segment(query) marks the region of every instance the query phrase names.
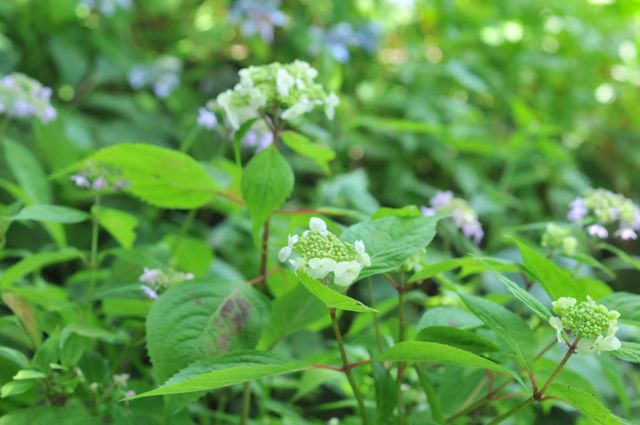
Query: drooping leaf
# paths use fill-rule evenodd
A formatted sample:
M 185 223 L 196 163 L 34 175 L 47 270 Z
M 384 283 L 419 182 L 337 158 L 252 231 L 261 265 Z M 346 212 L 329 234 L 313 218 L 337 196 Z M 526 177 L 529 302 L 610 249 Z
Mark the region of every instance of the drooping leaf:
M 79 258 L 83 256 L 81 252 L 72 248 L 65 248 L 55 252 L 46 252 L 35 254 L 21 260 L 12 266 L 5 270 L 4 274 L 0 277 L 0 288 L 6 289 L 14 283 L 25 276 L 46 266 Z
M 75 209 L 56 205 L 37 204 L 26 206 L 15 215 L 6 219 L 16 221 L 30 220 L 40 222 L 61 223 L 78 223 L 88 220 L 90 217 L 88 213 Z
M 123 143 L 107 147 L 90 156 L 86 161 L 101 164 L 110 168 L 116 175 L 127 180 L 129 184 L 124 190 L 129 193 L 152 205 L 163 208 L 178 209 L 189 209 L 198 208 L 208 203 L 215 195 L 217 186 L 203 167 L 191 157 L 184 153 L 152 145 L 142 144 Z
M 297 153 L 314 161 L 327 175 L 329 172 L 328 163 L 335 158 L 336 154 L 332 149 L 313 142 L 306 137 L 298 133 L 290 131 L 288 131 L 282 134 L 282 141 L 290 148 Z
M 621 347 L 617 350 L 616 350 L 611 353 L 623 360 L 630 362 L 636 363 L 640 363 L 640 344 L 634 342 L 622 341 Z
M 133 215 L 121 210 L 101 207 L 96 212 L 100 226 L 104 228 L 123 248 L 128 249 L 132 248 L 136 238 L 136 234 L 135 230 L 138 225 L 138 219 Z
M 2 299 L 4 302 L 19 319 L 29 337 L 33 343 L 36 348 L 42 341 L 42 334 L 37 319 L 35 311 L 27 302 L 18 295 L 7 292 L 2 292 Z
M 299 271 L 298 276 L 300 281 L 308 291 L 328 307 L 357 312 L 377 312 L 377 310 L 368 307 L 359 301 L 344 295 L 334 290 L 303 273 Z
M 429 245 L 435 234 L 438 217 L 395 217 L 391 216 L 379 219 L 362 222 L 348 228 L 341 234 L 341 239 L 348 242 L 363 241 L 367 252 L 371 258 L 372 265 L 362 270 L 359 278 L 364 278 L 373 275 L 391 271 L 397 269 L 409 258 L 415 254 L 421 249 Z
M 415 338 L 420 341 L 424 341 L 435 342 L 459 348 L 468 351 L 476 353 L 482 353 L 498 351 L 498 347 L 494 343 L 487 339 L 480 336 L 473 332 L 466 330 L 448 326 L 435 326 L 422 329 Z
M 432 362 L 473 367 L 492 370 L 509 374 L 513 373 L 499 364 L 473 353 L 455 347 L 433 342 L 409 341 L 405 341 L 397 344 L 384 352 L 375 359 L 379 361 L 412 362 Z
M 280 208 L 289 196 L 294 186 L 294 175 L 288 163 L 276 147 L 270 146 L 252 158 L 247 165 L 243 173 L 241 182 L 242 192 L 253 221 L 254 236 L 269 218 L 273 212 Z
M 562 383 L 552 383 L 545 395 L 553 397 L 572 406 L 582 413 L 589 422 L 598 425 L 622 425 L 623 423 L 620 418 L 614 415 L 595 395 Z
M 274 353 L 254 351 L 250 352 L 237 352 L 209 358 L 194 362 L 174 375 L 163 385 L 153 390 L 138 395 L 134 398 L 140 398 L 160 395 L 181 394 L 204 391 L 261 379 L 267 377 L 296 372 L 305 370 L 310 366 L 306 364 Z

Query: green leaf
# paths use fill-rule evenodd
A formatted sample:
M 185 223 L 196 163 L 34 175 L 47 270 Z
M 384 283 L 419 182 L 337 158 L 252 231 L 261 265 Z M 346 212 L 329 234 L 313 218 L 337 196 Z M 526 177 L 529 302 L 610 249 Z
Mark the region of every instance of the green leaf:
M 297 153 L 312 160 L 317 163 L 327 175 L 329 172 L 328 163 L 335 158 L 336 154 L 332 149 L 312 142 L 306 137 L 298 133 L 288 131 L 282 134 L 282 141 L 290 148 Z
M 391 208 L 383 207 L 377 210 L 371 217 L 372 220 L 380 219 L 380 218 L 392 216 L 395 217 L 418 217 L 421 215 L 420 211 L 417 206 L 413 205 L 409 205 L 401 208 Z
M 430 380 L 428 373 L 424 365 L 416 364 L 415 368 L 418 374 L 419 381 L 426 395 L 431 411 L 432 416 L 435 422 L 441 425 L 445 425 L 445 420 L 441 401 L 439 396 Z
M 0 289 L 6 289 L 15 282 L 31 273 L 39 270 L 49 265 L 72 260 L 82 257 L 82 253 L 74 248 L 65 248 L 55 252 L 47 252 L 31 255 L 21 260 L 17 263 L 5 270 L 4 274 L 0 277 Z
M 35 156 L 24 146 L 12 140 L 8 139 L 4 141 L 5 156 L 10 169 L 27 197 L 29 203 L 36 204 L 52 204 L 52 199 L 46 175 Z M 63 227 L 58 223 L 43 223 L 43 226 L 51 236 L 58 246 L 66 246 L 66 237 Z
M 388 423 L 392 415 L 397 403 L 397 386 L 389 371 L 380 363 L 373 363 L 373 376 L 375 385 L 376 407 L 376 423 L 379 425 L 384 425 Z
M 47 377 L 47 375 L 41 372 L 34 370 L 25 369 L 23 370 L 19 370 L 12 379 L 16 380 L 41 380 Z
M 328 307 L 333 308 L 357 312 L 377 312 L 377 310 L 367 307 L 361 302 L 340 293 L 334 290 L 303 273 L 299 271 L 298 277 L 306 289 Z
M 83 409 L 76 407 L 67 406 L 65 407 L 33 407 L 25 409 L 11 411 L 0 418 L 0 425 L 47 425 L 63 423 L 66 425 L 100 425 L 101 421 L 93 417 Z
M 640 344 L 632 342 L 622 341 L 622 345 L 619 349 L 612 352 L 615 356 L 621 359 L 626 361 L 636 363 L 640 363 Z
M 242 192 L 253 221 L 254 236 L 264 224 L 269 219 L 273 212 L 280 208 L 289 196 L 294 187 L 294 174 L 286 160 L 275 146 L 270 146 L 252 158 L 247 165 L 243 173 L 241 182 Z
M 37 205 L 31 205 L 24 208 L 15 215 L 6 219 L 15 221 L 30 220 L 42 222 L 63 223 L 77 223 L 85 221 L 90 218 L 90 215 L 85 212 L 76 209 L 54 205 L 39 204 Z
M 212 249 L 203 239 L 191 237 L 169 235 L 165 239 L 171 249 L 173 258 L 176 263 L 176 267 L 183 271 L 193 273 L 197 276 L 202 276 L 207 275 L 214 257 Z
M 572 297 L 581 300 L 587 299 L 583 289 L 578 286 L 572 278 L 569 272 L 561 268 L 550 260 L 539 254 L 522 242 L 516 241 L 516 243 L 523 259 L 523 265 L 527 273 L 542 286 L 552 299 L 556 300 L 561 297 Z
M 204 391 L 225 387 L 274 376 L 306 370 L 310 367 L 304 363 L 290 359 L 274 353 L 255 351 L 251 352 L 238 352 L 205 359 L 197 361 L 178 372 L 162 386 L 153 390 L 138 395 L 133 398 L 140 398 L 160 395 L 179 394 Z
M 5 359 L 13 363 L 17 366 L 24 369 L 29 367 L 29 360 L 22 352 L 12 348 L 2 346 L 0 349 L 0 357 Z
M 360 274 L 359 279 L 373 275 L 387 272 L 397 269 L 409 258 L 428 245 L 435 235 L 438 216 L 428 217 L 421 216 L 408 218 L 396 217 L 386 217 L 376 220 L 361 222 L 346 229 L 341 235 L 341 239 L 352 243 L 358 240 L 362 240 L 371 259 L 372 265 L 364 269 Z
M 600 303 L 604 304 L 610 309 L 617 310 L 620 314 L 619 320 L 622 322 L 631 324 L 636 326 L 640 326 L 640 295 L 627 292 L 617 292 L 605 298 L 600 300 Z
M 415 121 L 403 119 L 395 119 L 383 118 L 372 116 L 366 116 L 364 117 L 359 117 L 354 123 L 354 127 L 364 127 L 375 130 L 380 130 L 395 133 L 401 132 L 420 133 L 428 134 L 440 132 L 443 128 L 439 125 L 436 125 L 419 121 Z
M 123 211 L 115 209 L 101 207 L 96 210 L 99 224 L 117 241 L 119 245 L 126 249 L 132 248 L 136 238 L 136 234 L 135 230 L 138 225 L 138 219 L 133 215 Z
M 412 275 L 408 282 L 412 283 L 413 282 L 425 280 L 439 274 L 447 272 L 462 266 L 467 260 L 466 258 L 460 258 L 456 259 L 449 259 L 438 262 L 424 267 Z
M 157 300 L 153 304 L 146 321 L 147 337 L 147 347 L 152 363 L 154 372 L 159 381 L 164 381 L 181 369 L 201 358 L 233 350 L 255 348 L 263 328 L 268 320 L 268 305 L 263 295 L 251 287 L 244 284 L 238 286 L 214 282 L 198 280 L 173 286 Z
M 576 388 L 571 387 L 565 384 L 559 383 L 553 383 L 544 395 L 553 397 L 572 406 L 582 413 L 589 422 L 598 425 L 622 425 L 623 423 L 620 418 L 614 415 L 595 395 Z
M 459 293 L 459 295 L 467 307 L 481 320 L 490 328 L 494 330 L 508 345 L 517 355 L 528 363 L 532 359 L 533 353 L 533 348 L 534 334 L 525 322 L 517 315 L 504 307 L 480 297 Z
M 217 186 L 203 167 L 191 157 L 181 152 L 146 144 L 140 144 L 122 143 L 105 148 L 90 156 L 86 161 L 90 163 L 98 163 L 109 167 L 116 175 L 127 180 L 129 184 L 125 191 L 152 205 L 163 208 L 178 209 L 195 209 L 207 204 L 215 195 Z
M 39 346 L 42 341 L 42 333 L 39 326 L 35 310 L 22 298 L 15 294 L 8 292 L 2 292 L 2 300 L 20 320 L 20 322 L 35 347 Z
M 448 326 L 434 326 L 422 329 L 415 338 L 420 341 L 424 341 L 435 342 L 452 346 L 471 352 L 478 353 L 494 352 L 500 349 L 491 341 L 478 335 L 473 332 L 466 330 Z
M 377 361 L 414 362 L 432 362 L 473 367 L 492 370 L 505 373 L 511 375 L 512 373 L 500 365 L 492 361 L 473 353 L 454 347 L 439 343 L 431 342 L 405 341 L 407 342 L 401 342 L 390 348 L 376 358 Z
M 547 323 L 551 317 L 551 314 L 545 306 L 536 298 L 518 284 L 494 269 L 487 263 L 480 259 L 481 262 L 486 265 L 487 269 L 492 271 L 498 278 L 501 283 L 505 285 L 510 292 L 520 301 L 528 307 Z
M 640 260 L 639 260 L 620 249 L 610 244 L 603 243 L 598 245 L 599 248 L 603 249 L 612 253 L 619 257 L 621 260 L 635 268 L 635 269 L 640 270 Z

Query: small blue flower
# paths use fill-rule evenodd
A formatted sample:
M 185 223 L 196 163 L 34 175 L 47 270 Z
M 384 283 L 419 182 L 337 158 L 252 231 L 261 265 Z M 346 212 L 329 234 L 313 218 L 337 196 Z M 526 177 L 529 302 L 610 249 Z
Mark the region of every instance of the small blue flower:
M 276 27 L 284 27 L 289 17 L 280 10 L 279 11 L 280 0 L 265 0 L 261 1 L 253 0 L 238 0 L 231 8 L 229 17 L 231 22 L 240 25 L 242 32 L 245 36 L 251 36 L 258 35 L 266 42 L 271 43 L 274 39 Z

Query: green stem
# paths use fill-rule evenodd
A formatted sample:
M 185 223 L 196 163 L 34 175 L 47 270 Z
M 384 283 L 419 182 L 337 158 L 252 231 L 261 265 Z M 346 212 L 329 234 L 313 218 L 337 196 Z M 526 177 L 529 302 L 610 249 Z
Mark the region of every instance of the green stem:
M 338 345 L 343 365 L 344 372 L 348 380 L 358 404 L 359 410 L 362 420 L 362 425 L 368 425 L 369 422 L 363 398 L 351 369 L 348 367 L 349 363 L 347 355 L 345 350 L 343 338 L 336 318 L 335 309 L 331 308 L 330 313 L 334 331 Z
M 508 411 L 492 420 L 488 425 L 496 425 L 513 415 L 522 409 L 530 404 L 534 401 L 532 398 L 529 398 L 524 400 L 520 403 Z
M 404 410 L 401 387 L 402 385 L 402 380 L 406 366 L 405 362 L 398 363 L 396 396 L 397 398 L 397 405 L 398 425 L 404 425 Z M 400 343 L 405 340 L 405 322 L 404 299 L 404 293 L 405 289 L 402 282 L 398 288 L 398 300 L 399 304 L 398 309 L 398 316 L 399 322 L 398 337 Z
M 186 153 L 187 153 L 195 141 L 200 132 L 201 128 L 201 127 L 197 125 L 192 128 L 192 129 L 185 139 L 182 142 L 180 146 L 180 151 Z
M 243 386 L 243 390 L 242 405 L 241 412 L 240 425 L 247 425 L 250 412 L 251 393 L 250 382 L 246 382 Z
M 193 209 L 189 211 L 189 212 L 180 227 L 178 235 L 172 244 L 171 243 L 170 251 L 173 256 L 171 260 L 172 265 L 175 265 L 176 259 L 175 255 L 193 222 L 197 213 L 198 209 Z
M 88 294 L 88 300 L 92 301 L 95 288 L 98 263 L 98 247 L 99 225 L 99 212 L 101 197 L 100 192 L 96 196 L 94 204 L 91 210 L 92 212 L 92 230 L 91 243 L 90 266 L 91 273 L 90 278 L 90 282 Z
M 379 318 L 375 312 L 371 313 L 373 317 L 374 327 L 375 334 L 378 347 L 381 353 L 384 351 L 384 347 L 381 334 Z M 375 298 L 375 294 L 371 278 L 369 277 L 367 280 L 368 287 L 370 298 L 370 304 L 373 309 L 375 309 L 375 305 L 376 303 Z

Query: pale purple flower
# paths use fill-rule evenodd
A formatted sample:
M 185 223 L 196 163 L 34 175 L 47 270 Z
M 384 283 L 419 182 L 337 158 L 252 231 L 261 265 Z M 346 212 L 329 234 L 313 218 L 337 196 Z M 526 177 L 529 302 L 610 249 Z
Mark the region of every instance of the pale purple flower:
M 636 214 L 634 220 L 631 224 L 630 227 L 635 230 L 640 230 L 640 210 L 639 208 L 636 212 Z
M 433 208 L 428 208 L 424 206 L 421 206 L 420 209 L 421 214 L 425 216 L 433 216 L 436 214 L 436 210 Z
M 145 64 L 137 64 L 129 71 L 129 83 L 135 89 L 139 89 L 143 87 L 150 86 L 155 94 L 158 98 L 166 98 L 173 92 L 180 82 L 180 75 L 182 68 L 182 63 L 178 58 L 170 56 L 163 56 L 152 62 Z
M 143 292 L 146 297 L 150 299 L 155 301 L 158 297 L 158 293 L 154 290 L 148 286 L 144 285 L 141 285 L 140 288 Z
M 270 43 L 274 40 L 275 28 L 284 26 L 288 19 L 287 15 L 279 10 L 280 0 L 238 0 L 233 5 L 230 11 L 229 17 L 231 22 L 240 24 L 242 32 L 246 36 L 258 35 L 265 41 Z
M 110 185 L 105 177 L 100 176 L 96 178 L 92 184 L 92 189 L 97 190 L 102 190 L 108 187 Z
M 54 120 L 57 116 L 57 112 L 55 108 L 48 106 L 42 112 L 40 116 L 40 119 L 43 124 L 45 124 L 49 122 Z
M 197 124 L 209 130 L 211 130 L 215 128 L 217 124 L 217 118 L 215 113 L 204 107 L 200 107 L 198 113 Z
M 608 237 L 608 233 L 607 229 L 603 226 L 599 224 L 592 224 L 594 225 L 590 225 L 587 229 L 588 234 L 594 237 L 595 237 L 603 239 Z
M 251 129 L 245 136 L 242 141 L 242 145 L 246 147 L 255 148 L 257 153 L 265 149 L 272 144 L 273 140 L 273 136 L 271 132 L 267 130 L 257 129 Z
M 448 206 L 453 199 L 453 193 L 450 191 L 438 191 L 435 196 L 431 198 L 430 203 L 432 207 L 436 209 L 440 209 Z
M 588 210 L 585 204 L 583 199 L 580 197 L 578 197 L 572 201 L 570 205 L 570 209 L 567 214 L 567 218 L 569 221 L 576 222 L 581 220 L 588 214 Z
M 143 273 L 139 278 L 140 282 L 145 282 L 150 284 L 153 285 L 157 284 L 160 280 L 162 276 L 162 272 L 160 270 L 147 268 L 145 267 L 143 271 Z
M 624 227 L 619 229 L 615 232 L 615 236 L 616 236 L 624 240 L 633 240 L 637 239 L 637 234 L 634 230 L 629 227 Z
M 195 277 L 193 273 L 185 273 L 183 277 L 185 281 L 186 280 L 193 280 Z
M 47 123 L 56 118 L 56 110 L 51 106 L 50 99 L 53 91 L 48 87 L 44 86 L 39 82 L 23 74 L 15 73 L 3 77 L 0 81 L 0 112 L 12 117 L 21 119 L 25 119 L 33 117 L 38 117 L 42 123 Z
M 475 244 L 480 244 L 484 236 L 484 233 L 481 224 L 477 221 L 471 221 L 466 223 L 462 227 L 462 231 L 465 237 L 472 239 Z
M 113 184 L 113 188 L 114 190 L 121 189 L 125 189 L 130 186 L 130 181 L 126 179 L 119 179 Z
M 88 188 L 92 185 L 91 184 L 89 180 L 85 175 L 81 174 L 71 175 L 70 180 L 77 186 L 83 188 Z

